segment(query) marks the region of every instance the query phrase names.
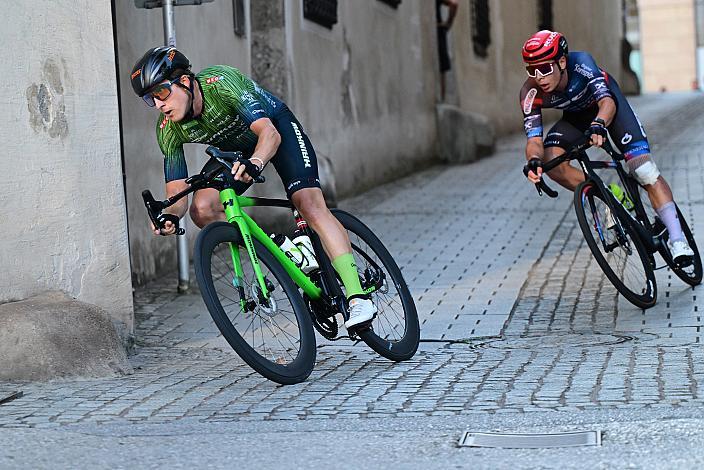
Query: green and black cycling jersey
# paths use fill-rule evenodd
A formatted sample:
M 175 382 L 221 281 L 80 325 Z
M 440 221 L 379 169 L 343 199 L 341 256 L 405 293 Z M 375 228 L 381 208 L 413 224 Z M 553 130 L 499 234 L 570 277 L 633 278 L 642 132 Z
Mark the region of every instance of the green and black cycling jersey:
M 277 152 L 271 160 L 283 182 L 289 196 L 298 189 L 319 186 L 316 156 L 312 146 L 302 127 L 285 103 L 261 87 L 234 67 L 217 65 L 206 68 L 196 75 L 203 97 L 203 110 L 200 116 L 191 120 L 179 122 L 170 121 L 164 114 L 160 114 L 157 124 L 157 139 L 164 157 L 164 170 L 166 182 L 188 178 L 183 143 L 200 143 L 212 145 L 226 151 L 241 151 L 246 155 L 252 154 L 259 138 L 250 128 L 253 122 L 262 118 L 269 118 L 281 135 L 281 143 Z
M 183 148 L 183 143 L 206 143 L 230 151 L 240 150 L 251 153 L 257 142 L 257 136 L 250 129 L 250 125 L 258 119 L 265 117 L 272 118 L 285 107 L 283 103 L 235 68 L 223 64 L 206 68 L 196 75 L 203 95 L 204 109 L 199 117 L 185 122 L 172 122 L 164 114 L 160 115 L 157 124 L 157 139 L 164 157 L 164 169 L 166 181 L 187 178 L 187 171 Z

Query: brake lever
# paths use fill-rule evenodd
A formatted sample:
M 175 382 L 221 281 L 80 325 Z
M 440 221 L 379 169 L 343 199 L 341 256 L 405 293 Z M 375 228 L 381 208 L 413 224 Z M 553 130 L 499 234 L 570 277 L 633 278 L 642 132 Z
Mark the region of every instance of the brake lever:
M 170 221 L 176 228 L 175 235 L 181 235 L 185 234 L 185 229 L 180 227 L 180 222 L 178 216 L 174 215 L 175 214 L 161 213 L 157 219 L 159 223 L 158 227 L 160 230 L 164 229 L 166 221 Z
M 162 211 L 166 206 L 165 201 L 157 201 L 153 196 L 149 190 L 143 190 L 142 196 L 150 219 L 154 226 L 160 230 L 164 229 L 164 226 L 167 221 L 171 221 L 176 227 L 175 235 L 181 235 L 185 234 L 185 229 L 179 227 L 179 219 L 176 215 L 162 213 Z

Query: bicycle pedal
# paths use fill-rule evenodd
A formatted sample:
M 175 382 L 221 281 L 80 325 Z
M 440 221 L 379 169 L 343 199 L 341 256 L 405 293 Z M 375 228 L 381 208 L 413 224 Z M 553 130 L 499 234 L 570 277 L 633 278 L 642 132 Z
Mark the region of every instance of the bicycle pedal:
M 358 324 L 350 327 L 348 330 L 350 337 L 358 335 L 359 333 L 363 333 L 372 329 L 372 323 L 376 317 L 376 313 L 372 319 Z

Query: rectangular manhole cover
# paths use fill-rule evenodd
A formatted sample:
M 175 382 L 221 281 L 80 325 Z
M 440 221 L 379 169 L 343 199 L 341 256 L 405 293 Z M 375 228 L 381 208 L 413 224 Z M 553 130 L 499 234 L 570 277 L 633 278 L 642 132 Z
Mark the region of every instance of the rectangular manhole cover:
M 587 431 L 540 434 L 520 434 L 498 433 L 474 432 L 464 432 L 459 442 L 459 446 L 476 447 L 507 448 L 549 448 L 564 447 L 587 446 L 601 446 L 601 431 L 596 431 Z

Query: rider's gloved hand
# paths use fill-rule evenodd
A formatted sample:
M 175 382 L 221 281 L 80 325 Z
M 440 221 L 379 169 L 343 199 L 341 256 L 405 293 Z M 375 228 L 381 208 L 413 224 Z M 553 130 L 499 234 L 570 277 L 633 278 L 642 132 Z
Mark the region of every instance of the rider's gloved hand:
M 163 228 L 160 229 L 155 226 L 154 223 L 151 223 L 152 230 L 155 235 L 159 235 L 166 236 L 175 234 L 178 228 L 178 224 L 174 222 L 174 217 L 177 222 L 178 220 L 178 216 L 171 214 L 162 214 L 163 219 L 164 217 Z
M 250 183 L 253 179 L 260 175 L 263 169 L 263 161 L 257 157 L 251 157 L 250 161 L 252 169 L 248 172 L 245 165 L 239 162 L 234 162 L 232 169 L 232 173 L 236 181 L 242 181 L 245 183 Z
M 543 172 L 542 165 L 542 161 L 539 157 L 534 157 L 528 160 L 527 166 L 529 170 L 526 175 L 529 180 L 530 181 L 535 184 L 539 183 L 542 177 Z
M 600 147 L 602 146 L 607 136 L 607 131 L 604 120 L 597 118 L 590 124 L 589 132 L 591 136 L 590 139 L 590 143 L 595 146 Z

